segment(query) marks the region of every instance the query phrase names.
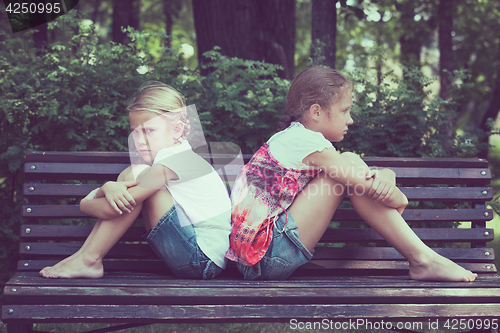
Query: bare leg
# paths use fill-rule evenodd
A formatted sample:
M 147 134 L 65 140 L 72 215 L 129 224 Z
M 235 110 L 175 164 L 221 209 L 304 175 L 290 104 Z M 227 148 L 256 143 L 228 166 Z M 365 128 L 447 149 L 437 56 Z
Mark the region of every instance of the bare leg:
M 299 237 L 301 241 L 309 251 L 312 251 L 328 227 L 334 213 L 346 194 L 345 186 L 337 182 L 323 172 L 315 178 L 299 193 L 290 207 L 289 211 L 298 225 Z
M 449 260 L 439 255 L 423 243 L 406 223 L 397 210 L 376 202 L 369 197 L 362 194 L 355 194 L 350 196 L 354 207 L 363 219 L 387 241 L 393 246 L 409 261 L 410 267 L 409 278 L 419 280 L 454 281 L 473 281 L 477 275 L 461 267 Z M 326 229 L 336 209 L 345 195 L 345 186 L 322 174 L 309 183 L 306 187 L 297 197 L 289 209 L 297 224 L 300 239 L 309 250 L 313 249 Z M 360 158 L 353 154 L 346 155 L 352 158 L 352 163 L 358 167 L 368 167 Z
M 142 203 L 137 203 L 134 210 L 130 213 L 125 213 L 121 216 L 112 220 L 102 220 L 99 227 L 96 232 L 85 247 L 80 250 L 67 260 L 56 265 L 50 270 L 42 275 L 47 278 L 101 278 L 104 272 L 102 262 L 104 257 L 114 245 L 115 245 L 136 219 L 142 207 Z
M 351 197 L 351 201 L 358 214 L 376 231 L 408 260 L 410 266 L 409 271 L 410 279 L 421 280 L 450 281 L 461 281 L 466 282 L 473 281 L 478 276 L 465 269 L 448 259 L 441 256 L 431 249 L 421 241 L 407 224 L 397 210 L 383 205 L 374 201 L 369 197 L 362 195 L 356 195 Z
M 50 273 L 52 269 L 61 265 L 81 254 L 91 241 L 98 231 L 102 221 L 102 219 L 98 219 L 91 232 L 87 237 L 84 243 L 79 250 L 70 256 L 52 266 L 48 266 L 44 268 L 39 272 L 41 276 L 45 277 L 49 277 Z M 131 173 L 132 169 L 131 167 L 127 167 L 126 169 L 121 172 L 117 178 L 118 182 L 126 180 L 132 180 L 133 174 Z
M 376 202 L 369 197 L 362 194 L 358 194 L 354 193 L 351 197 L 351 201 L 358 214 L 376 231 L 408 260 L 410 266 L 409 275 L 411 279 L 420 280 L 451 281 L 461 281 L 465 282 L 474 281 L 477 275 L 469 271 L 454 263 L 450 260 L 439 255 L 420 240 L 406 222 L 401 216 L 403 209 L 397 210 L 380 203 Z M 344 153 L 343 156 L 349 159 L 355 166 L 368 169 L 367 164 L 356 155 L 351 153 Z
M 103 272 L 102 259 L 123 235 L 135 220 L 142 208 L 142 203 L 137 203 L 134 209 L 131 213 L 125 213 L 121 216 L 115 219 L 109 220 L 98 220 L 92 231 L 80 249 L 74 254 L 50 268 L 44 268 L 40 273 L 41 276 L 48 278 L 99 278 L 103 276 Z M 118 181 L 133 179 L 129 167 L 118 176 Z
M 142 215 L 144 222 L 145 227 L 148 232 L 154 228 L 156 224 L 160 219 L 174 204 L 174 200 L 172 196 L 168 190 L 165 188 L 158 191 L 145 200 L 143 204 Z
M 52 266 L 48 266 L 44 268 L 39 272 L 42 277 L 47 277 L 52 269 L 59 266 L 81 254 L 82 252 L 90 242 L 93 238 L 97 232 L 101 224 L 102 220 L 98 219 L 91 232 L 87 237 L 87 238 L 84 243 L 79 250 L 70 256 Z

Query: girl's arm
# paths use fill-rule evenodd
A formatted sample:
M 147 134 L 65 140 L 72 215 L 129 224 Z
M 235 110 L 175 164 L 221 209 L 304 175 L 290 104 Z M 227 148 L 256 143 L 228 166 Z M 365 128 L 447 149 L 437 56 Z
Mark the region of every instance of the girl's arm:
M 367 177 L 370 171 L 367 165 L 360 159 L 353 160 L 353 154 L 346 155 L 340 154 L 333 148 L 329 148 L 319 152 L 314 152 L 303 159 L 303 163 L 308 165 L 320 167 L 329 176 L 342 184 L 354 189 L 358 193 L 362 193 L 373 197 L 373 194 L 377 192 L 372 189 L 374 181 L 373 177 Z M 395 186 L 388 198 L 386 195 L 380 203 L 392 208 L 396 208 L 401 212 L 408 203 L 406 196 Z M 369 191 L 372 191 L 371 196 Z
M 99 189 L 95 189 L 95 190 L 91 192 L 84 198 L 80 202 L 80 210 L 88 215 L 92 216 L 96 218 L 108 220 L 113 219 L 121 215 L 121 209 L 119 213 L 110 205 L 106 198 L 102 197 L 100 198 L 96 198 L 95 195 Z
M 161 165 L 153 165 L 137 177 L 137 181 L 121 182 L 108 182 L 102 187 L 91 192 L 80 202 L 80 210 L 89 215 L 102 219 L 113 219 L 119 217 L 123 211 L 130 211 L 135 203 L 142 202 L 164 186 L 167 181 L 178 178 L 176 174 L 168 168 Z M 120 188 L 127 193 L 120 193 Z

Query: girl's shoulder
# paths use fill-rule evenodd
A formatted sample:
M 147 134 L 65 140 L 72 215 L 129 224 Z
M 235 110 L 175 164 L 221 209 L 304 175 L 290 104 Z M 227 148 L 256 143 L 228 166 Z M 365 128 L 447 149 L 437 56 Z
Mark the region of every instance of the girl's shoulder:
M 306 165 L 302 162 L 303 158 L 314 152 L 333 147 L 332 143 L 325 138 L 321 133 L 310 130 L 306 128 L 299 122 L 294 122 L 286 129 L 275 134 L 268 140 L 269 152 L 283 167 L 301 170 L 311 169 L 311 167 Z
M 292 145 L 296 143 L 301 146 L 305 144 L 319 144 L 321 145 L 326 144 L 332 146 L 331 142 L 326 139 L 321 133 L 317 132 L 311 130 L 306 128 L 302 123 L 298 122 L 292 122 L 290 126 L 285 129 L 274 134 L 267 142 L 269 144 L 276 142 L 285 142 L 289 145 Z

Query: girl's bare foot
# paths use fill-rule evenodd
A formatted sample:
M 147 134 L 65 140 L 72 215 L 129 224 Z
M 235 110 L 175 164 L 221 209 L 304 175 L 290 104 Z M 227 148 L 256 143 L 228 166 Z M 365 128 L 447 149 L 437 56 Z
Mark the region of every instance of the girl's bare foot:
M 80 249 L 80 250 L 68 257 L 57 263 L 53 266 L 49 266 L 45 267 L 39 272 L 40 276 L 45 277 L 49 274 L 52 269 L 56 268 L 65 263 L 73 259 L 77 256 L 82 252 L 82 249 Z
M 438 281 L 472 282 L 476 279 L 477 274 L 465 269 L 448 259 L 437 254 L 434 252 L 430 254 L 420 256 L 419 259 L 414 262 L 410 262 L 409 274 L 410 278 L 415 280 Z
M 85 254 L 81 252 L 81 254 L 73 257 L 72 259 L 68 258 L 54 266 L 50 269 L 41 271 L 40 274 L 42 277 L 49 278 L 90 278 L 94 279 L 101 278 L 104 274 L 102 262 L 101 260 L 94 260 L 87 258 Z

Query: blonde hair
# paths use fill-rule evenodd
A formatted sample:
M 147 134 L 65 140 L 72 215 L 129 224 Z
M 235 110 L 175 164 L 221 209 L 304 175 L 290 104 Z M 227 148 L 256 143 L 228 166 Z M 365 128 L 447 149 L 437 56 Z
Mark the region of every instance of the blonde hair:
M 135 112 L 146 111 L 155 113 L 166 117 L 169 122 L 179 121 L 184 124 L 184 130 L 179 140 L 182 141 L 188 137 L 190 130 L 190 126 L 185 99 L 177 90 L 168 85 L 158 81 L 148 81 L 142 85 L 133 97 L 126 110 L 129 112 Z

